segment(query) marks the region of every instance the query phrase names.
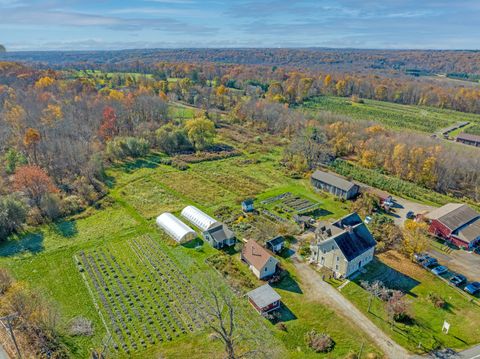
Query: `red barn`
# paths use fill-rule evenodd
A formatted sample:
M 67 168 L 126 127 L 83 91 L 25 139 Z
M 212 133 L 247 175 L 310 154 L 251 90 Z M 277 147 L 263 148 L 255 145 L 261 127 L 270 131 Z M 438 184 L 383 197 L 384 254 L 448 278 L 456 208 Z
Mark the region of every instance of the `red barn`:
M 257 311 L 259 313 L 263 315 L 280 308 L 280 302 L 281 298 L 279 294 L 272 288 L 271 288 L 269 284 L 266 284 L 253 290 L 247 293 L 249 300 L 252 305 Z
M 434 210 L 427 214 L 426 217 L 430 222 L 429 232 L 437 237 L 441 238 L 450 242 L 459 247 L 470 250 L 477 245 L 480 240 L 480 214 L 465 204 L 460 204 L 450 203 Z

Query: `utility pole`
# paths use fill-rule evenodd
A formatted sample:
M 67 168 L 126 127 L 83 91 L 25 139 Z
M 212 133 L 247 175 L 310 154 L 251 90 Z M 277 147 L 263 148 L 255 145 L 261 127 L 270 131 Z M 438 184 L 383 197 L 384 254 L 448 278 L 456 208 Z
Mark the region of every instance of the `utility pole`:
M 14 313 L 3 317 L 0 317 L 0 321 L 9 332 L 16 349 L 18 356 L 19 359 L 21 359 L 22 358 L 21 353 L 16 340 L 15 334 L 13 330 L 13 324 L 12 326 L 13 321 L 17 316 L 18 318 L 18 313 Z

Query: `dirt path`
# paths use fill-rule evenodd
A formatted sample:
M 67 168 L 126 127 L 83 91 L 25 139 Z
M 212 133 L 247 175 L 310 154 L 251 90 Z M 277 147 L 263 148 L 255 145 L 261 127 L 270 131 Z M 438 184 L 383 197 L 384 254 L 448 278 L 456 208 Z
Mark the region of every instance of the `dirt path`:
M 305 294 L 313 299 L 316 299 L 329 305 L 333 308 L 340 314 L 349 320 L 354 322 L 357 326 L 370 336 L 372 340 L 376 343 L 386 356 L 392 359 L 399 359 L 410 358 L 409 354 L 406 350 L 391 339 L 361 312 L 337 290 L 321 279 L 318 273 L 307 264 L 294 257 L 293 261 L 302 282 L 308 289 Z

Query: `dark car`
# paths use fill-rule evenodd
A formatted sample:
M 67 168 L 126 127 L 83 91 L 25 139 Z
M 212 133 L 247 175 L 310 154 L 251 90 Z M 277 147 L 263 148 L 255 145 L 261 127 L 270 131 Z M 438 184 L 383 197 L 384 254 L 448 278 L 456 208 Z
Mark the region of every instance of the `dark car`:
M 415 213 L 412 211 L 408 211 L 406 215 L 406 218 L 409 219 L 414 219 L 415 217 Z
M 427 268 L 431 268 L 435 266 L 438 266 L 438 262 L 436 258 L 430 257 L 429 258 L 421 262 L 422 266 L 426 267 Z
M 448 272 L 448 268 L 446 266 L 440 265 L 441 266 L 437 266 L 431 270 L 432 273 L 436 275 L 440 275 L 444 274 Z
M 480 282 L 473 282 L 469 284 L 463 289 L 468 293 L 474 295 L 480 291 Z
M 474 253 L 479 254 L 480 254 L 480 247 L 476 247 L 475 249 L 474 247 Z
M 466 277 L 460 274 L 456 274 L 449 280 L 450 284 L 451 284 L 458 287 L 462 285 L 467 282 L 467 281 Z

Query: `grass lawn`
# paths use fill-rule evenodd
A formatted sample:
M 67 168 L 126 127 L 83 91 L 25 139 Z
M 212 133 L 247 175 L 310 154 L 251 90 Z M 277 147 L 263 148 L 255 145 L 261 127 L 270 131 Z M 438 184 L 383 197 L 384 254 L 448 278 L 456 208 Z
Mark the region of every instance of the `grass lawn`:
M 480 307 L 469 301 L 469 298 L 419 266 L 411 262 L 398 253 L 391 251 L 378 256 L 379 260 L 369 265 L 367 273 L 358 277 L 343 288 L 342 293 L 370 318 L 375 324 L 381 328 L 399 344 L 414 352 L 421 352 L 432 349 L 439 345 L 456 349 L 463 349 L 480 342 Z M 406 297 L 410 303 L 414 320 L 412 325 L 397 323 L 392 327 L 388 321 L 384 303 L 374 298 L 371 313 L 368 313 L 368 302 L 369 294 L 358 284 L 362 280 L 372 281 L 381 279 L 387 287 L 404 290 Z M 435 293 L 445 299 L 447 304 L 444 309 L 436 308 L 428 299 L 429 293 Z M 442 327 L 445 320 L 451 324 L 450 331 L 447 335 L 441 332 Z
M 301 107 L 308 111 L 325 111 L 348 116 L 354 119 L 379 122 L 389 127 L 397 129 L 407 129 L 424 132 L 431 133 L 454 124 L 458 122 L 467 121 L 480 123 L 480 116 L 475 114 L 469 114 L 455 111 L 423 106 L 405 105 L 365 99 L 363 103 L 352 103 L 349 98 L 326 96 L 321 96 L 306 102 Z

